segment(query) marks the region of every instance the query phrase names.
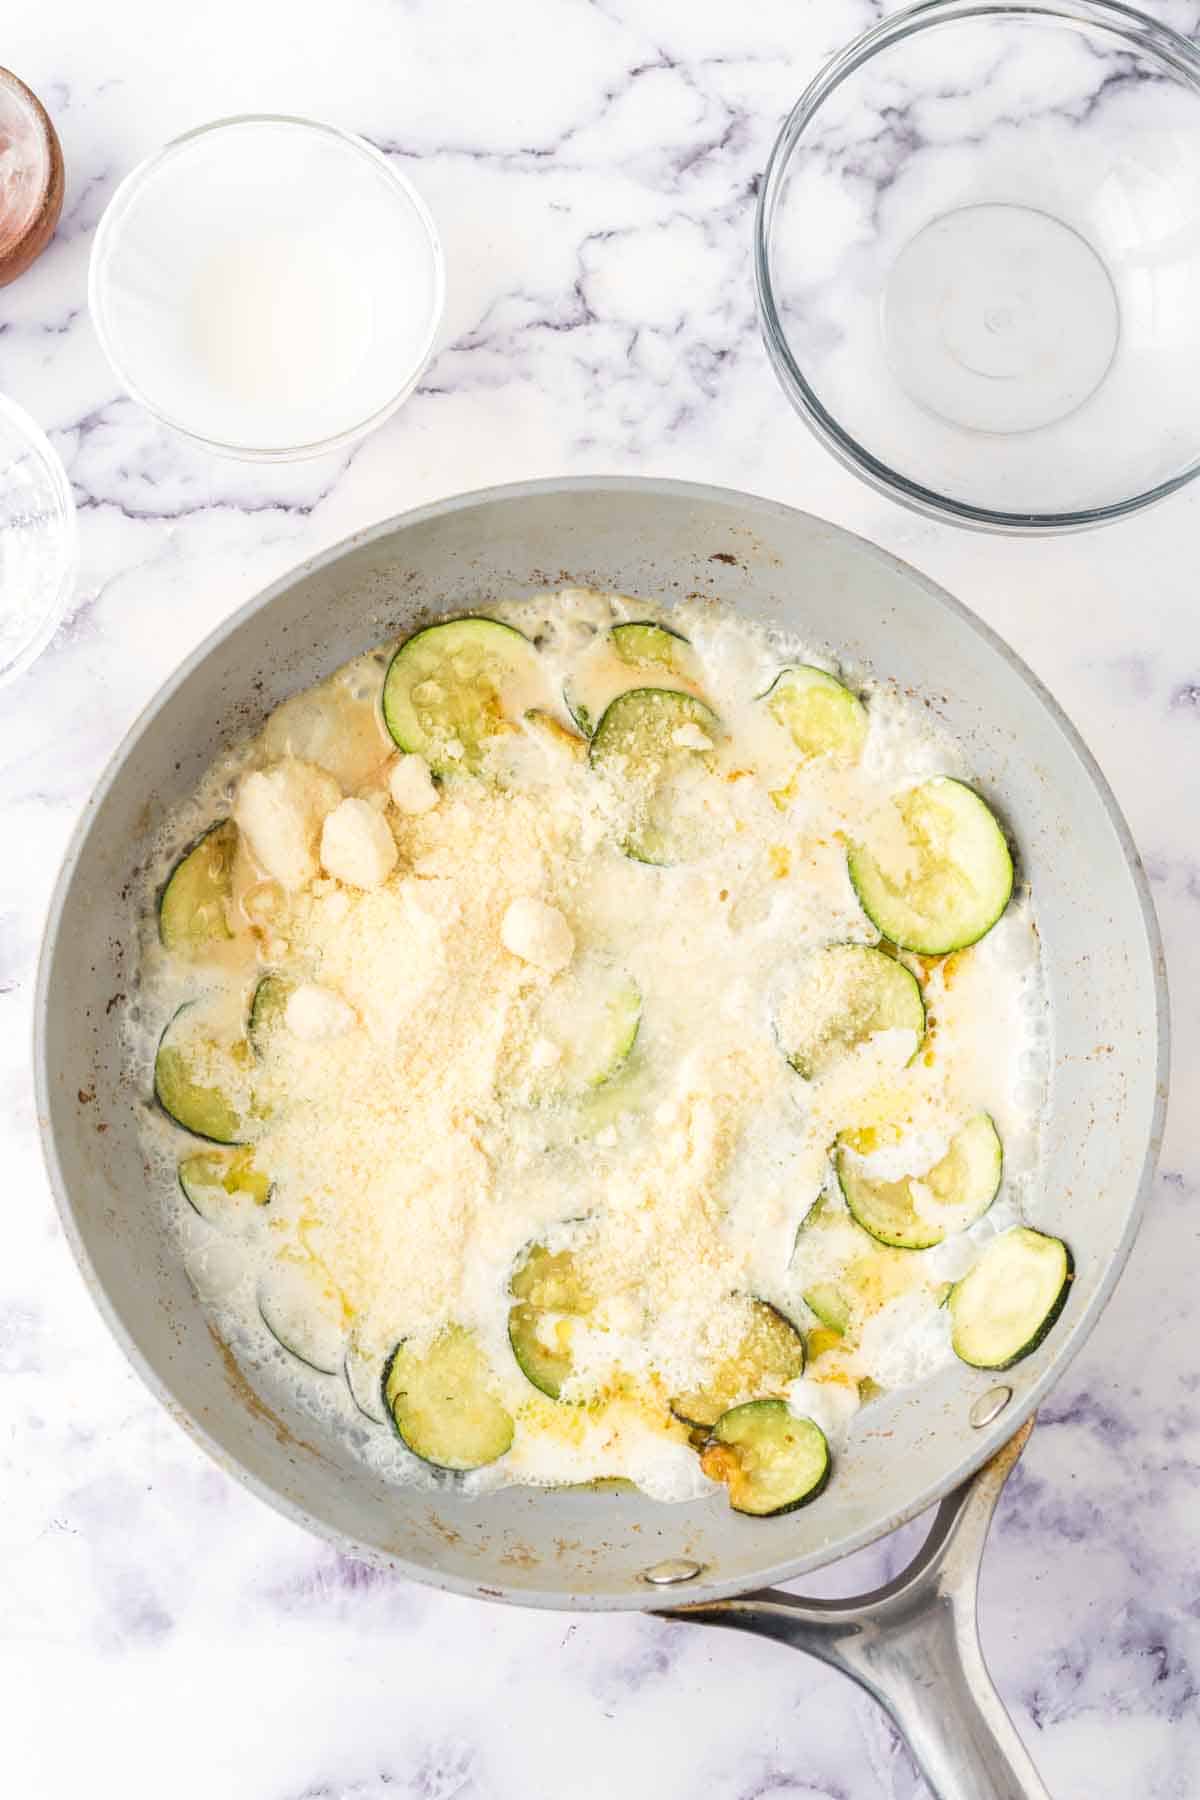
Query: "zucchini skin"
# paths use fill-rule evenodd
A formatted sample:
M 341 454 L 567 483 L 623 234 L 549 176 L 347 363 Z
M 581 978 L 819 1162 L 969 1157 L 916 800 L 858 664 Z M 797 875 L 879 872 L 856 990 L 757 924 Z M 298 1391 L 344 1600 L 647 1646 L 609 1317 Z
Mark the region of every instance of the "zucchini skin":
M 811 1420 L 796 1419 L 795 1424 L 805 1423 L 817 1432 L 824 1447 L 824 1465 L 818 1480 L 796 1497 L 768 1509 L 738 1507 L 731 1497 L 730 1502 L 731 1510 L 751 1518 L 778 1518 L 811 1504 L 823 1494 L 829 1483 L 833 1467 L 833 1460 L 824 1432 Z M 778 1416 L 776 1409 L 786 1414 L 788 1410 L 784 1402 L 775 1398 L 748 1402 L 727 1412 L 715 1425 L 705 1443 L 705 1452 L 719 1447 L 737 1449 L 737 1440 L 732 1443 L 720 1433 L 722 1425 L 737 1414 L 745 1415 L 750 1409 L 769 1409 L 772 1419 Z
M 773 1315 L 795 1341 L 798 1353 L 798 1364 L 794 1375 L 788 1376 L 789 1380 L 798 1379 L 803 1373 L 807 1363 L 807 1348 L 803 1332 L 798 1325 L 778 1307 L 758 1296 L 752 1296 L 754 1306 Z M 693 1430 L 707 1434 L 713 1431 L 723 1414 L 719 1413 L 715 1419 L 699 1419 L 689 1414 L 684 1404 L 686 1396 L 676 1396 L 668 1402 L 669 1412 L 681 1423 Z M 755 1396 L 740 1404 L 750 1404 L 766 1396 Z
M 869 1193 L 874 1185 L 868 1178 L 864 1184 L 868 1203 L 864 1205 L 864 1194 L 855 1181 L 852 1165 L 847 1163 L 845 1150 L 839 1141 L 834 1158 L 835 1176 L 851 1217 L 873 1239 L 888 1248 L 917 1252 L 936 1247 L 950 1235 L 945 1228 L 911 1213 L 915 1224 L 907 1236 L 885 1233 L 877 1217 L 870 1216 Z M 982 1126 L 986 1131 L 989 1150 L 994 1149 L 994 1162 L 985 1199 L 976 1199 L 974 1215 L 963 1224 L 954 1228 L 955 1232 L 968 1230 L 984 1216 L 994 1203 L 1003 1183 L 1004 1171 L 1003 1145 L 990 1114 L 981 1112 L 972 1116 L 951 1141 L 947 1153 L 947 1160 L 967 1134 Z M 877 1184 L 891 1187 L 922 1177 L 909 1177 L 894 1183 Z
M 563 688 L 562 701 L 569 715 L 586 742 L 594 736 L 608 706 L 624 692 L 645 684 L 650 673 L 674 678 L 686 684 L 678 691 L 690 692 L 692 687 L 685 670 L 676 667 L 674 646 L 679 645 L 686 654 L 692 651 L 691 640 L 673 628 L 651 619 L 616 621 L 595 639 L 588 650 L 602 650 L 605 644 L 628 673 L 627 683 L 604 695 L 612 683 L 589 684 L 586 651 L 583 658 L 584 667 L 569 674 Z M 654 648 L 645 653 L 647 639 Z
M 498 632 L 507 633 L 527 648 L 531 656 L 537 656 L 536 649 L 523 632 L 505 622 L 480 614 L 465 614 L 454 618 L 436 620 L 412 633 L 396 648 L 387 666 L 380 692 L 380 708 L 383 725 L 388 735 L 398 748 L 407 753 L 418 753 L 430 758 L 430 745 L 424 741 L 418 743 L 397 719 L 398 709 L 390 699 L 393 676 L 400 671 L 404 658 L 424 639 L 462 625 L 484 625 Z M 449 770 L 430 760 L 430 766 L 435 776 L 455 772 L 456 765 L 451 763 Z
M 225 1147 L 240 1147 L 249 1141 L 245 1137 L 237 1136 L 220 1137 L 198 1129 L 193 1125 L 182 1119 L 171 1109 L 161 1090 L 159 1074 L 159 1062 L 169 1033 L 182 1014 L 194 1005 L 196 1001 L 185 1001 L 167 1022 L 160 1037 L 155 1057 L 153 1084 L 154 1100 L 162 1112 L 174 1125 L 200 1140 Z
M 189 843 L 177 858 L 155 897 L 155 910 L 159 939 L 165 949 L 172 954 L 187 955 L 188 951 L 183 944 L 173 944 L 168 941 L 168 932 L 164 917 L 164 912 L 172 886 L 190 858 L 208 839 L 223 831 L 232 832 L 232 846 L 236 851 L 237 829 L 232 819 L 227 817 L 215 821 Z M 234 935 L 225 923 L 219 932 L 211 934 L 213 941 L 229 941 Z
M 1062 1285 L 1057 1299 L 1030 1339 L 1004 1362 L 987 1364 L 973 1363 L 960 1356 L 960 1360 L 970 1367 L 999 1372 L 1010 1369 L 1034 1353 L 1041 1345 L 1059 1319 L 1071 1294 L 1075 1277 L 1075 1260 L 1070 1248 L 1064 1243 L 1063 1247 L 1066 1255 L 1066 1268 Z M 952 1295 L 947 1295 L 944 1305 L 949 1305 Z
M 611 700 L 599 720 L 591 737 L 588 754 L 589 766 L 599 769 L 613 752 L 610 740 L 620 732 L 631 707 L 652 713 L 682 707 L 687 717 L 680 722 L 693 723 L 712 735 L 714 745 L 720 740 L 723 730 L 720 718 L 704 700 L 687 691 L 643 685 L 629 688 Z M 646 824 L 628 833 L 621 843 L 622 852 L 631 860 L 649 867 L 673 867 L 693 859 L 693 855 L 672 842 L 669 826 Z M 630 752 L 618 746 L 617 754 L 628 759 Z
M 272 1340 L 292 1358 L 310 1371 L 330 1378 L 338 1373 L 337 1368 L 315 1362 L 300 1352 L 293 1343 L 286 1340 L 272 1325 L 266 1314 L 260 1306 L 258 1310 L 263 1325 Z
M 859 762 L 869 732 L 869 712 L 860 696 L 837 676 L 812 664 L 790 664 L 780 669 L 766 689 L 756 697 L 757 703 L 766 705 L 779 725 L 791 735 L 798 750 L 806 757 L 832 756 L 836 762 Z M 843 731 L 841 742 L 827 742 L 813 749 L 802 745 L 796 736 L 794 724 L 785 717 L 779 702 L 785 700 L 794 685 L 798 691 L 823 692 L 829 695 L 836 693 L 843 713 L 843 723 L 852 721 L 854 729 L 849 733 Z
M 1065 1265 L 1062 1283 L 1055 1300 L 1031 1336 L 1004 1361 L 983 1363 L 977 1362 L 965 1356 L 954 1346 L 955 1354 L 965 1366 L 987 1371 L 1001 1372 L 1010 1369 L 1034 1353 L 1044 1341 L 1060 1317 L 1072 1292 L 1076 1269 L 1073 1253 L 1063 1239 L 1057 1239 L 1064 1253 Z M 953 1286 L 941 1304 L 952 1308 L 954 1294 L 968 1277 L 964 1276 L 961 1281 Z
M 406 1347 L 406 1339 L 400 1339 L 385 1360 L 381 1371 L 380 1396 L 386 1419 L 397 1438 L 407 1451 L 425 1465 L 447 1475 L 460 1475 L 498 1460 L 511 1448 L 515 1431 L 513 1419 L 497 1402 L 497 1406 L 507 1419 L 508 1429 L 507 1442 L 491 1456 L 480 1462 L 442 1462 L 418 1449 L 402 1431 L 389 1395 L 389 1383 L 397 1359 Z
M 869 849 L 861 845 L 852 845 L 847 852 L 847 872 L 861 909 L 886 939 L 900 949 L 925 957 L 942 957 L 973 946 L 989 933 L 1008 909 L 1015 882 L 1015 871 L 1011 847 L 1006 833 L 986 800 L 968 783 L 951 776 L 936 776 L 918 786 L 923 789 L 940 783 L 962 791 L 988 816 L 1002 847 L 1007 866 L 1006 880 L 1000 891 L 1001 896 L 984 924 L 970 926 L 965 933 L 938 934 L 935 929 L 920 936 L 909 932 L 895 933 L 893 924 L 868 891 L 869 881 L 860 862 L 871 860 Z
M 247 1022 L 247 1037 L 255 1054 L 261 1058 L 266 1052 L 268 1035 L 273 1016 L 281 1015 L 295 984 L 277 972 L 268 972 L 256 982 L 250 1004 Z
M 900 996 L 916 1007 L 911 1027 L 918 1041 L 905 1066 L 911 1066 L 922 1052 L 928 1034 L 928 1010 L 920 983 L 910 969 L 878 946 L 846 941 L 829 945 L 814 954 L 814 960 L 856 962 L 862 967 L 876 969 L 892 989 L 892 999 L 898 1001 Z M 803 1081 L 819 1080 L 842 1057 L 835 1051 L 812 1056 L 802 1048 L 788 1050 L 778 1020 L 774 1027 L 776 1041 L 784 1057 Z M 843 1045 L 841 1055 L 849 1054 L 867 1039 L 865 1035 L 854 1043 Z
M 377 1414 L 370 1411 L 360 1398 L 355 1382 L 350 1373 L 352 1347 L 348 1345 L 343 1362 L 343 1378 L 352 1403 L 360 1416 L 376 1426 L 388 1425 L 390 1418 L 389 1411 L 382 1399 L 382 1383 L 380 1387 L 380 1412 Z
M 185 1158 L 177 1165 L 176 1178 L 178 1189 L 194 1213 L 206 1223 L 218 1228 L 218 1221 L 207 1212 L 197 1201 L 184 1173 L 188 1162 L 193 1159 Z M 277 1188 L 272 1180 L 268 1186 L 266 1196 L 261 1200 L 247 1190 L 235 1188 L 230 1196 L 231 1201 L 236 1194 L 244 1195 L 249 1204 L 265 1210 L 272 1202 Z M 208 1154 L 203 1152 L 199 1156 L 204 1156 Z
M 1000 1366 L 1005 1369 L 1010 1368 L 1037 1350 L 1053 1328 L 1062 1314 L 1073 1289 L 1076 1269 L 1074 1255 L 1064 1241 L 1063 1245 L 1066 1261 L 1063 1283 L 1056 1301 L 1031 1339 L 1012 1357 Z

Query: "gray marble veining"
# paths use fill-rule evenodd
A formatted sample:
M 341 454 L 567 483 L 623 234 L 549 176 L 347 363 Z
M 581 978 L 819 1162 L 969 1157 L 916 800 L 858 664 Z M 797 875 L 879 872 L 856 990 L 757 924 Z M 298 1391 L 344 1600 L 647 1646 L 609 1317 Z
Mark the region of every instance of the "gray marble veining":
M 58 856 L 95 776 L 129 721 L 186 650 L 267 579 L 361 524 L 445 492 L 564 470 L 668 474 L 742 486 L 821 512 L 917 563 L 986 617 L 1049 683 L 1099 755 L 1145 853 L 1167 939 L 1176 1008 L 1175 1096 L 1160 1180 L 1131 1265 L 1094 1339 L 1054 1395 L 1001 1505 L 982 1582 L 982 1633 L 992 1668 L 1053 1792 L 1064 1800 L 1196 1800 L 1200 1793 L 1200 1359 L 1195 1346 L 1200 1134 L 1190 1102 L 1200 1083 L 1200 701 L 1200 616 L 1194 571 L 1200 497 L 1191 491 L 1107 533 L 1035 544 L 971 537 L 906 514 L 854 482 L 811 441 L 773 384 L 754 326 L 748 247 L 755 186 L 779 119 L 823 58 L 877 15 L 863 0 L 720 7 L 708 0 L 514 0 L 490 9 L 461 0 L 262 0 L 185 8 L 8 0 L 2 57 L 47 100 L 62 136 L 70 176 L 62 230 L 38 266 L 0 296 L 0 386 L 35 414 L 65 457 L 80 508 L 83 562 L 77 601 L 42 662 L 0 697 L 0 1113 L 8 1220 L 0 1271 L 0 1788 L 25 1800 L 151 1800 L 417 1800 L 634 1799 L 908 1800 L 924 1791 L 881 1714 L 840 1678 L 768 1644 L 644 1618 L 543 1616 L 449 1599 L 341 1559 L 261 1506 L 211 1466 L 144 1393 L 97 1318 L 62 1242 L 37 1149 L 27 1055 L 33 960 Z M 184 445 L 117 392 L 85 314 L 86 258 L 97 218 L 123 172 L 154 145 L 202 120 L 248 108 L 315 114 L 364 133 L 407 169 L 434 211 L 447 247 L 450 298 L 444 338 L 418 392 L 382 431 L 351 451 L 314 463 L 268 470 L 212 459 Z M 883 1578 L 905 1549 L 888 1542 L 809 1584 L 827 1593 Z M 1192 0 L 1159 11 L 1187 30 L 1198 24 Z

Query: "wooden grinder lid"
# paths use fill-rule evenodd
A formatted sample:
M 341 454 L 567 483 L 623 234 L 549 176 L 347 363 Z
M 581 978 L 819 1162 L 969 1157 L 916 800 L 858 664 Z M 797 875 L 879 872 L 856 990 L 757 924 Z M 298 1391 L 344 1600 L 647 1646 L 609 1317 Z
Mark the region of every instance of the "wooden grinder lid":
M 6 285 L 23 273 L 43 250 L 53 234 L 61 212 L 64 186 L 63 158 L 58 136 L 46 110 L 28 87 L 9 71 L 0 67 L 0 286 Z

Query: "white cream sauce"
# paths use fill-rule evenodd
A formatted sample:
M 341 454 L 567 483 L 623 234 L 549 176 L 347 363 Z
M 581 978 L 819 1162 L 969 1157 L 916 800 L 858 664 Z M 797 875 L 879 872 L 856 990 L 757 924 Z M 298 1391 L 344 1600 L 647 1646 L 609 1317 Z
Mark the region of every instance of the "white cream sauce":
M 925 1173 L 973 1111 L 989 1111 L 1005 1146 L 1002 1194 L 979 1224 L 925 1253 L 906 1253 L 922 1277 L 884 1301 L 853 1352 L 818 1357 L 791 1392 L 793 1408 L 819 1421 L 836 1446 L 853 1426 L 863 1376 L 887 1388 L 918 1382 L 951 1359 L 947 1320 L 930 1291 L 969 1268 L 981 1242 L 1017 1219 L 1037 1158 L 1049 1058 L 1049 1029 L 1031 901 L 1022 894 L 976 948 L 923 970 L 936 1068 L 907 1070 L 912 1033 L 885 1032 L 811 1086 L 790 1070 L 773 1036 L 774 995 L 798 959 L 827 943 L 877 941 L 846 876 L 844 836 L 895 790 L 932 774 L 971 775 L 958 748 L 914 703 L 879 683 L 862 687 L 871 725 L 859 767 L 808 766 L 758 699 L 784 664 L 815 661 L 805 648 L 705 602 L 661 612 L 641 601 L 574 590 L 489 609 L 530 636 L 541 653 L 542 693 L 523 697 L 570 725 L 561 692 L 612 622 L 662 617 L 691 641 L 698 690 L 721 719 L 722 826 L 711 852 L 692 863 L 657 870 L 623 857 L 613 843 L 615 799 L 584 762 L 554 756 L 530 733 L 502 740 L 492 762 L 504 785 L 571 823 L 577 868 L 558 867 L 545 839 L 529 849 L 583 949 L 618 964 L 641 990 L 642 1014 L 635 1061 L 608 1089 L 633 1094 L 637 1107 L 605 1116 L 605 1087 L 585 1139 L 564 1127 L 560 1108 L 523 1105 L 480 1116 L 480 1167 L 449 1168 L 450 1183 L 483 1183 L 470 1210 L 447 1223 L 454 1317 L 478 1332 L 519 1429 L 510 1454 L 462 1481 L 468 1492 L 513 1482 L 560 1483 L 623 1475 L 661 1499 L 686 1498 L 710 1489 L 680 1431 L 643 1403 L 615 1401 L 603 1409 L 558 1406 L 531 1391 L 507 1349 L 507 1285 L 514 1259 L 534 1236 L 554 1246 L 582 1215 L 603 1219 L 598 1262 L 622 1276 L 605 1327 L 582 1333 L 577 1362 L 600 1385 L 618 1369 L 678 1392 L 695 1376 L 705 1319 L 663 1252 L 687 1275 L 690 1196 L 716 1197 L 699 1238 L 713 1266 L 695 1272 L 698 1294 L 756 1293 L 811 1328 L 802 1294 L 835 1268 L 826 1239 L 796 1232 L 815 1201 L 832 1187 L 828 1149 L 840 1129 L 890 1118 L 900 1090 L 912 1101 L 910 1129 L 866 1143 L 863 1166 L 881 1180 Z M 305 1144 L 282 1124 L 267 1131 L 261 1153 L 278 1158 L 277 1189 L 256 1230 L 222 1237 L 179 1199 L 174 1164 L 194 1144 L 151 1109 L 145 1135 L 193 1282 L 235 1349 L 272 1368 L 308 1409 L 343 1422 L 357 1454 L 396 1480 L 434 1479 L 383 1427 L 367 1426 L 340 1377 L 310 1373 L 267 1339 L 255 1306 L 259 1280 L 285 1246 L 312 1230 L 336 1265 L 339 1233 L 307 1214 Z M 239 776 L 288 755 L 309 760 L 383 809 L 395 752 L 378 716 L 387 653 L 373 652 L 278 709 L 257 739 L 222 758 L 162 839 L 156 888 L 190 839 L 229 809 Z M 241 918 L 259 920 L 258 947 L 243 937 L 198 965 L 165 956 L 147 917 L 141 985 L 127 1022 L 130 1062 L 149 1090 L 157 1035 L 175 1006 L 205 988 L 232 1014 L 245 1006 L 256 972 L 295 958 L 350 970 L 347 941 L 361 898 L 322 881 L 301 928 L 290 918 L 275 937 L 269 885 L 240 853 L 234 891 Z M 451 808 L 475 804 L 459 781 L 427 815 L 390 814 L 402 857 L 392 883 L 408 884 L 413 931 L 428 931 L 431 961 L 454 947 L 437 913 L 455 902 Z M 398 1333 L 431 1329 L 415 1290 L 387 1309 L 374 1292 L 354 1325 L 369 1370 Z M 352 1036 L 365 1083 L 388 1078 L 381 1032 L 401 1043 L 411 1018 L 371 1006 L 346 974 L 342 988 L 365 1022 Z M 316 1043 L 287 1065 L 300 1093 L 335 1047 Z M 396 1209 L 418 1204 L 417 1183 L 401 1171 L 388 1195 Z M 641 1233 L 649 1272 L 642 1288 L 627 1280 Z M 432 1143 L 422 1179 L 442 1179 Z M 858 689 L 853 669 L 832 671 Z

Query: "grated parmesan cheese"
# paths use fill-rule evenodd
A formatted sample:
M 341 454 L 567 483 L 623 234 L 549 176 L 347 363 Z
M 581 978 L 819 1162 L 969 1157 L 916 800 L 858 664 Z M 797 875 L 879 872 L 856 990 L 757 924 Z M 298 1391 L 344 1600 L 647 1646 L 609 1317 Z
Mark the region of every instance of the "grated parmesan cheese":
M 336 1305 L 359 1358 L 381 1359 L 402 1335 L 419 1349 L 452 1320 L 476 1332 L 518 1428 L 511 1452 L 467 1486 L 625 1474 L 662 1497 L 687 1497 L 708 1487 L 665 1400 L 700 1386 L 741 1344 L 754 1294 L 806 1324 L 805 1291 L 861 1253 L 860 1236 L 831 1188 L 829 1148 L 843 1132 L 874 1179 L 924 1175 L 971 1113 L 987 1108 L 1008 1144 L 1031 1141 L 1025 1025 L 1038 961 L 1027 908 L 1015 908 L 985 943 L 924 973 L 930 1035 L 915 1061 L 912 1031 L 880 1031 L 810 1083 L 790 1069 L 777 1041 L 779 998 L 802 958 L 830 943 L 875 941 L 845 873 L 845 840 L 899 788 L 939 768 L 960 773 L 955 751 L 886 691 L 870 695 L 868 749 L 859 767 L 798 766 L 789 738 L 753 700 L 782 663 L 807 658 L 717 609 L 698 607 L 672 621 L 690 636 L 722 733 L 719 745 L 691 724 L 675 740 L 712 756 L 688 801 L 703 819 L 703 855 L 661 870 L 628 859 L 618 848 L 646 794 L 637 781 L 601 779 L 577 753 L 557 700 L 573 662 L 614 619 L 652 617 L 644 602 L 574 592 L 490 609 L 540 644 L 547 691 L 537 704 L 558 728 L 497 738 L 488 779 L 452 774 L 436 787 L 422 758 L 380 747 L 377 664 L 366 658 L 279 711 L 258 743 L 212 773 L 210 796 L 238 769 L 235 815 L 254 862 L 238 879 L 247 924 L 212 975 L 225 985 L 230 1040 L 249 976 L 264 962 L 296 982 L 269 1056 L 239 1066 L 237 1100 L 264 1122 L 254 1158 L 274 1182 L 269 1224 L 219 1257 L 203 1235 L 193 1258 L 198 1284 L 227 1319 L 250 1317 L 259 1270 L 284 1262 L 310 1282 L 323 1318 Z M 790 1393 L 793 1406 L 843 1436 L 857 1405 L 858 1379 L 917 1380 L 951 1354 L 930 1290 L 965 1253 L 950 1240 L 926 1256 L 887 1252 L 877 1278 L 878 1306 L 857 1345 L 819 1355 Z M 595 1305 L 571 1336 L 575 1373 L 567 1397 L 609 1396 L 604 1407 L 559 1407 L 535 1393 L 512 1359 L 507 1336 L 510 1272 L 532 1242 L 569 1249 Z M 579 1094 L 564 1084 L 578 1059 L 569 1024 L 594 1032 L 604 1010 L 571 998 L 585 969 L 635 987 L 641 1007 L 634 1053 L 609 1079 Z M 195 971 L 173 968 L 150 942 L 146 982 L 165 1009 L 186 997 Z M 822 1196 L 822 1228 L 797 1232 Z

